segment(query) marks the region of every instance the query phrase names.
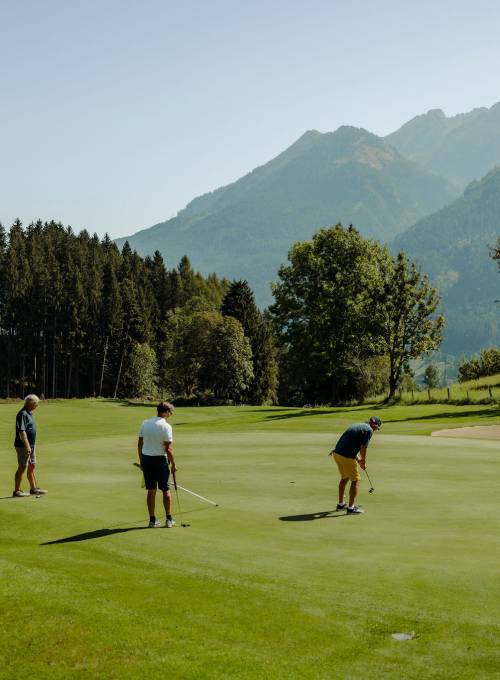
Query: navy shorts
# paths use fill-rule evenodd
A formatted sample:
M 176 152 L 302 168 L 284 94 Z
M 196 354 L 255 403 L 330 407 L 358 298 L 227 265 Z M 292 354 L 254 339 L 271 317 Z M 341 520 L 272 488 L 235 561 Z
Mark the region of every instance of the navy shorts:
M 141 464 L 145 482 L 146 489 L 151 490 L 158 488 L 163 491 L 169 490 L 169 478 L 170 472 L 167 457 L 163 455 L 159 456 L 151 456 L 142 454 L 141 457 Z

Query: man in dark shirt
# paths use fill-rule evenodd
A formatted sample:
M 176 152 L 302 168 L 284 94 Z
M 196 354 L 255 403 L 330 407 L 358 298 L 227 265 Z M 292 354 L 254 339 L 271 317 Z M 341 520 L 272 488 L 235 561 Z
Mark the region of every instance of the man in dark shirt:
M 374 432 L 380 429 L 382 423 L 378 416 L 374 416 L 366 423 L 359 423 L 352 425 L 342 434 L 335 447 L 330 453 L 337 464 L 341 478 L 339 484 L 339 499 L 336 510 L 346 510 L 348 514 L 362 514 L 364 511 L 354 505 L 361 479 L 358 469 L 358 465 L 366 470 L 366 461 L 367 447 Z M 344 501 L 345 489 L 348 481 L 351 481 L 349 496 L 349 506 Z
M 46 490 L 40 489 L 37 484 L 35 472 L 36 458 L 36 424 L 33 416 L 33 412 L 37 407 L 39 403 L 39 399 L 35 394 L 30 394 L 25 398 L 24 407 L 16 414 L 16 431 L 14 445 L 17 454 L 18 462 L 18 468 L 15 474 L 15 488 L 13 493 L 13 497 L 25 497 L 30 495 L 39 495 L 47 493 Z M 30 493 L 23 492 L 20 487 L 23 475 L 27 470 L 27 476 L 30 487 Z

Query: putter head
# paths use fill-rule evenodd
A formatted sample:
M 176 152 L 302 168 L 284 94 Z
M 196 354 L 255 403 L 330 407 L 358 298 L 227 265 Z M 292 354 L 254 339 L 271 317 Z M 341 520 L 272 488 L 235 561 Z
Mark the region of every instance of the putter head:
M 188 527 L 192 526 L 189 524 L 183 523 L 182 522 L 181 527 Z
M 373 493 L 374 492 L 374 488 L 372 486 L 369 490 L 369 493 Z

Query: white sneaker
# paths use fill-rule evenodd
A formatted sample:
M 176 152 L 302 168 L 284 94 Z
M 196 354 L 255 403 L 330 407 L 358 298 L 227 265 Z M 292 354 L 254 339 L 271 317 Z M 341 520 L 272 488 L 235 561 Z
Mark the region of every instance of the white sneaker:
M 173 518 L 171 519 L 167 519 L 165 524 L 166 528 L 173 528 L 175 525 L 176 524 L 174 519 Z
M 149 521 L 148 528 L 154 528 L 159 527 L 161 526 L 161 522 L 157 519 L 153 521 L 151 520 Z
M 347 510 L 347 514 L 363 514 L 364 512 L 365 511 L 356 506 L 350 507 L 348 505 Z
M 15 490 L 12 495 L 14 497 L 28 497 L 30 494 L 21 490 Z

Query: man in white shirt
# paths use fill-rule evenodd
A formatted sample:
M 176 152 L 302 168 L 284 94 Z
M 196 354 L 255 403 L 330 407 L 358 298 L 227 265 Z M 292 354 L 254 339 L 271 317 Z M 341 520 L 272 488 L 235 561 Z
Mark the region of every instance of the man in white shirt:
M 149 528 L 159 527 L 162 523 L 155 517 L 155 503 L 157 487 L 163 492 L 163 502 L 166 514 L 166 527 L 171 528 L 176 524 L 171 512 L 171 496 L 169 486 L 169 462 L 172 468 L 172 472 L 176 471 L 172 445 L 173 439 L 171 425 L 167 422 L 174 410 L 174 406 L 168 402 L 160 402 L 157 407 L 157 416 L 143 421 L 139 432 L 138 443 L 138 452 L 141 469 L 143 470 L 145 484 L 147 491 L 147 505 L 150 517 Z

